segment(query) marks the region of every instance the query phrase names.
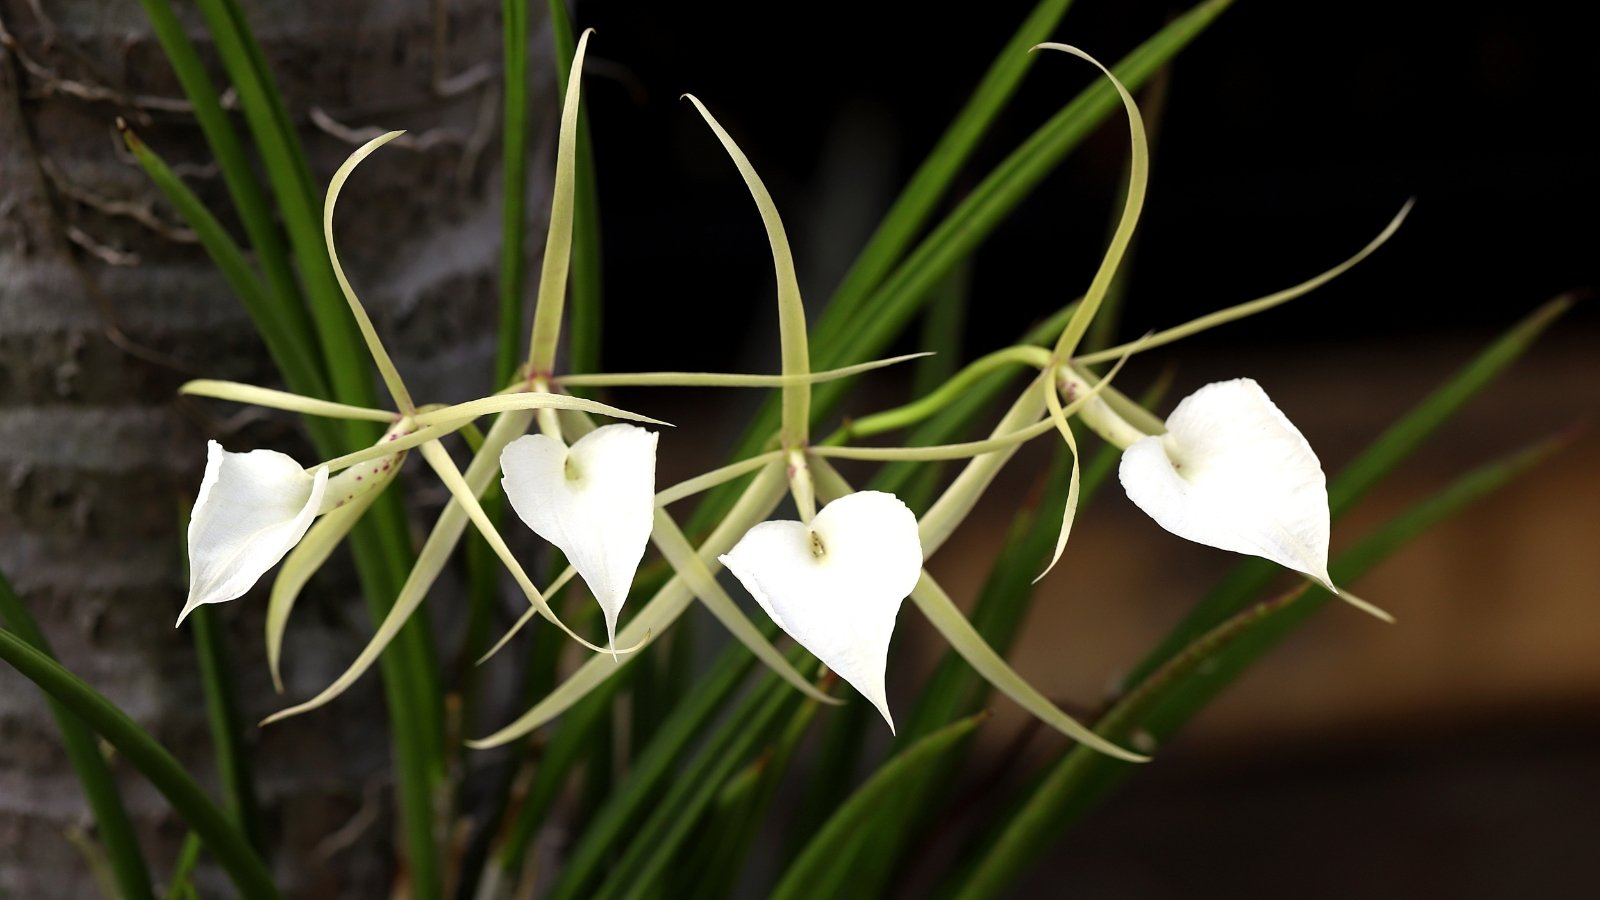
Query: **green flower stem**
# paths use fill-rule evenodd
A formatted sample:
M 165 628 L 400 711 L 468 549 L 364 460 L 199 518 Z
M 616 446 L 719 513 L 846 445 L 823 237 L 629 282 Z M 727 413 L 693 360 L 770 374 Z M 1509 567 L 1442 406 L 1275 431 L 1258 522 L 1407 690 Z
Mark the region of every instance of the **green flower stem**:
M 1058 392 L 1069 397 L 1088 397 L 1077 412 L 1081 420 L 1108 444 L 1120 450 L 1125 450 L 1135 442 L 1147 436 L 1147 432 L 1129 422 L 1120 415 L 1100 396 L 1087 396 L 1092 393 L 1096 394 L 1108 388 L 1105 382 L 1110 379 L 1101 379 L 1092 383 L 1080 371 L 1068 366 L 1058 366 L 1055 371 Z
M 69 760 L 78 778 L 94 818 L 98 837 L 107 855 L 120 896 L 129 900 L 153 900 L 151 876 L 110 767 L 101 753 L 95 735 L 67 704 L 47 692 L 46 697 Z M 51 651 L 47 639 L 7 579 L 0 572 L 0 619 L 17 637 L 43 656 L 51 658 Z
M 821 442 L 821 446 L 838 446 L 863 438 L 909 427 L 941 411 L 967 393 L 979 381 L 992 372 L 1017 365 L 1041 369 L 1049 364 L 1050 354 L 1041 348 L 1033 346 L 1014 346 L 993 352 L 975 360 L 936 390 L 919 400 L 907 405 L 867 416 L 847 423 Z
M 113 746 L 158 789 L 193 831 L 200 835 L 211 855 L 224 869 L 243 898 L 277 900 L 280 896 L 267 870 L 246 839 L 222 810 L 218 809 L 176 759 L 112 703 L 61 666 L 10 631 L 0 630 L 0 656 Z M 149 880 L 134 896 L 149 896 Z

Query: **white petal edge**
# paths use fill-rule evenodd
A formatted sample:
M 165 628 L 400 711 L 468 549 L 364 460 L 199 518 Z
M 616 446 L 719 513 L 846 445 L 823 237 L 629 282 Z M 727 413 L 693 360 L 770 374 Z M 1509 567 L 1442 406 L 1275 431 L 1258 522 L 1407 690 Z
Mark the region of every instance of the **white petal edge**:
M 302 539 L 320 508 L 328 479 L 326 466 L 308 474 L 288 455 L 265 449 L 233 454 L 210 440 L 207 466 L 188 527 L 190 591 L 177 623 L 202 604 L 225 602 L 243 595 Z
M 892 493 L 864 491 L 838 498 L 817 512 L 810 525 L 795 521 L 769 521 L 754 526 L 721 560 L 778 626 L 871 702 L 894 730 L 884 687 L 888 649 L 898 611 L 920 577 L 923 555 L 915 514 Z
M 649 540 L 654 517 L 655 469 L 658 434 L 635 425 L 616 424 L 599 427 L 568 446 L 544 434 L 526 434 L 509 444 L 501 454 L 502 486 L 515 512 L 535 533 L 561 550 L 588 586 L 603 610 L 609 639 L 614 647 L 616 623 Z
M 1325 474 L 1308 441 L 1254 380 L 1246 378 L 1208 384 L 1181 401 L 1167 420 L 1167 433 L 1138 440 L 1123 453 L 1118 474 L 1128 497 L 1163 528 L 1183 538 L 1221 549 L 1262 557 L 1309 576 L 1336 591 L 1327 572 L 1330 519 Z

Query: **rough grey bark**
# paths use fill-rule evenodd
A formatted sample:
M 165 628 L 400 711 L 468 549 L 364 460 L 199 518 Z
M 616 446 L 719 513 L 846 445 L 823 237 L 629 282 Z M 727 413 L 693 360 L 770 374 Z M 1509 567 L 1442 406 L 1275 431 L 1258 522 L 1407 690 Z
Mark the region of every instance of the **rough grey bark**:
M 197 484 L 207 436 L 237 448 L 260 446 L 307 454 L 293 419 L 175 400 L 175 387 L 197 374 L 273 384 L 272 369 L 239 304 L 113 139 L 114 117 L 125 115 L 231 224 L 226 192 L 208 167 L 203 137 L 186 114 L 147 100 L 182 96 L 135 3 L 92 0 L 40 4 L 31 0 L 0 0 L 0 17 L 16 42 L 0 49 L 0 565 L 35 613 L 65 664 L 95 685 L 213 784 L 204 714 L 189 633 L 171 627 L 183 598 L 177 513 Z M 499 5 L 491 0 L 450 3 L 442 32 L 432 2 L 259 2 L 246 4 L 323 182 L 351 147 L 339 127 L 415 128 L 419 148 L 386 150 L 345 190 L 339 230 L 347 264 L 418 398 L 453 400 L 482 393 L 491 371 L 497 229 Z M 275 842 L 273 862 L 291 896 L 383 896 L 389 887 L 388 749 L 376 673 L 324 714 L 249 733 Z M 0 672 L 0 894 L 22 898 L 88 898 L 98 894 L 67 832 L 89 826 L 88 815 L 37 690 L 7 668 Z M 354 656 L 370 629 L 348 579 L 319 578 L 297 613 L 285 659 L 289 694 L 303 698 L 323 686 Z M 219 610 L 236 656 L 243 711 L 251 721 L 278 707 L 261 660 L 262 589 Z M 121 764 L 119 774 L 158 879 L 168 872 L 185 832 L 157 795 Z M 323 841 L 371 802 L 379 815 L 342 850 Z M 536 60 L 535 127 L 548 115 L 549 67 Z M 547 57 L 548 40 L 534 36 L 535 57 Z M 189 31 L 206 51 L 197 16 Z

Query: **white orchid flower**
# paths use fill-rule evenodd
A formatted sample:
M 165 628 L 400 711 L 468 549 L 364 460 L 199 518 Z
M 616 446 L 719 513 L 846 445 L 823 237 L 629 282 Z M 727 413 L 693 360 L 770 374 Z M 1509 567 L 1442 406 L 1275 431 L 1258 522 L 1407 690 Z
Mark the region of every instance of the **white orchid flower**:
M 188 527 L 189 595 L 178 619 L 179 624 L 199 605 L 229 601 L 244 594 L 300 541 L 321 509 L 328 482 L 328 468 L 320 467 L 310 474 L 288 455 L 264 449 L 241 453 L 226 451 L 215 441 L 208 442 L 208 462 Z
M 923 555 L 915 514 L 893 494 L 863 490 L 840 498 L 823 507 L 808 525 L 798 521 L 767 521 L 753 527 L 720 561 L 731 571 L 778 626 L 869 700 L 894 729 L 884 688 L 888 648 L 899 608 L 920 579 Z
M 418 429 L 404 419 L 369 449 L 307 469 L 284 453 L 262 449 L 242 453 L 226 451 L 217 441 L 208 441 L 208 462 L 188 524 L 190 588 L 178 625 L 199 605 L 224 602 L 240 597 L 302 541 L 318 516 L 349 506 L 362 507 L 395 476 Z M 353 517 L 337 535 L 342 537 Z
M 565 554 L 603 608 L 609 641 L 615 645 L 616 622 L 650 538 L 654 518 L 657 433 L 633 425 L 615 424 L 597 428 L 569 446 L 547 434 L 527 434 L 509 443 L 501 454 L 502 486 L 513 509 L 532 530 Z
M 1346 600 L 1384 619 L 1390 616 L 1335 586 L 1328 572 L 1330 513 L 1324 471 L 1308 441 L 1253 379 L 1244 378 L 1208 384 L 1182 400 L 1166 421 L 1166 434 L 1143 437 L 1125 449 L 1118 474 L 1129 499 L 1166 530 L 1191 541 L 1234 552 L 1261 557 L 1307 575 Z

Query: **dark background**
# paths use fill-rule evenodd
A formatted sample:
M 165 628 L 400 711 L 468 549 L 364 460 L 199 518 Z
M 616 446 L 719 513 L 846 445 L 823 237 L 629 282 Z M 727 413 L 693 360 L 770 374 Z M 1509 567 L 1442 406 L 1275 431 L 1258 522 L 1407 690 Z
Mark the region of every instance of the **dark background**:
M 1206 339 L 1222 346 L 1270 340 L 1309 349 L 1330 341 L 1496 330 L 1544 298 L 1595 281 L 1597 182 L 1589 133 L 1600 96 L 1588 24 L 1571 4 L 1352 3 L 1333 6 L 1241 2 L 1178 57 L 1159 123 L 1150 195 L 1131 277 L 1129 336 L 1305 279 L 1359 249 L 1409 196 L 1419 199 L 1414 215 L 1388 250 L 1309 300 Z M 597 28 L 589 92 L 603 205 L 609 295 L 628 306 L 629 330 L 610 333 L 607 351 L 680 365 L 717 358 L 713 345 L 663 347 L 651 337 L 676 312 L 661 285 L 705 285 L 694 304 L 724 316 L 735 335 L 770 313 L 752 300 L 769 280 L 764 241 L 742 186 L 679 91 L 698 94 L 750 154 L 797 234 L 804 289 L 814 303 L 826 297 L 863 236 L 936 139 L 1031 4 L 998 2 L 981 5 L 877 3 L 763 9 L 740 3 L 638 4 L 580 3 L 578 21 Z M 972 331 L 975 348 L 996 346 L 1082 289 L 1098 261 L 1126 153 L 1125 130 L 1108 127 L 1071 156 L 985 245 L 975 261 L 974 293 L 985 309 Z M 958 185 L 970 186 L 1095 75 L 1084 63 L 1052 56 L 1039 62 Z M 1161 26 L 1181 4 L 1075 3 L 1055 36 L 1112 63 Z

